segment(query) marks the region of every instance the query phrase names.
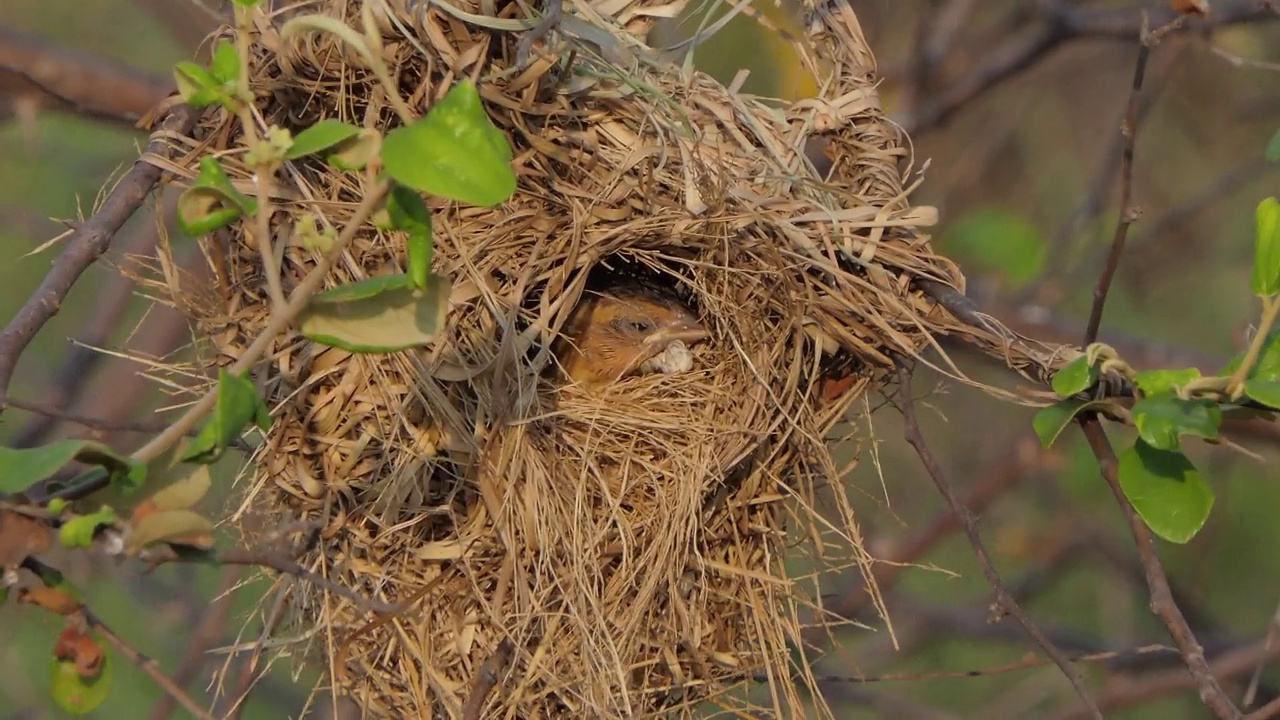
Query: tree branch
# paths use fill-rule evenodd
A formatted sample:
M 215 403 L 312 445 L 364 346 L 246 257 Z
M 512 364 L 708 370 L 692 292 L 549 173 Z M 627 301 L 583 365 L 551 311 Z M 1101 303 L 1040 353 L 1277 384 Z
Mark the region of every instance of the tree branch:
M 1144 12 L 1149 12 L 1151 25 L 1164 27 L 1179 17 L 1166 3 L 1153 8 L 1085 9 L 1056 0 L 1040 3 L 1044 17 L 1041 25 L 989 52 L 987 61 L 938 94 L 938 100 L 922 108 L 901 124 L 910 136 L 943 123 L 972 100 L 1020 72 L 1044 60 L 1051 52 L 1070 40 L 1085 38 L 1132 40 L 1140 35 Z M 1211 17 L 1186 22 L 1189 29 L 1217 28 L 1275 18 L 1278 12 L 1273 0 L 1215 0 Z
M 1145 524 L 1137 515 L 1120 486 L 1118 475 L 1118 460 L 1097 417 L 1091 414 L 1081 417 L 1080 424 L 1098 463 L 1101 474 L 1111 488 L 1131 530 L 1145 574 L 1150 598 L 1150 608 L 1165 624 L 1187 667 L 1200 689 L 1200 698 L 1220 719 L 1241 718 L 1241 713 L 1219 685 L 1206 661 L 1203 648 L 1195 637 L 1173 597 L 1168 580 L 1158 556 L 1153 536 Z
M 96 214 L 77 227 L 41 284 L 0 334 L 0 413 L 7 404 L 8 389 L 21 354 L 44 325 L 59 311 L 61 304 L 84 271 L 102 256 L 109 247 L 116 233 L 141 205 L 161 178 L 162 170 L 154 164 L 140 157 L 114 188 Z M 198 111 L 186 105 L 179 105 L 172 109 L 157 135 L 188 132 L 198 118 Z M 162 137 L 154 137 L 147 149 L 148 153 L 165 154 L 167 146 Z
M 62 46 L 0 26 L 0 94 L 39 94 L 48 105 L 91 118 L 132 126 L 150 109 L 165 99 L 175 88 L 172 78 L 140 70 L 71 48 Z
M 1093 717 L 1101 720 L 1103 716 L 1085 687 L 1083 679 L 1068 657 L 1045 636 L 1005 588 L 986 550 L 976 526 L 976 520 L 972 512 L 959 501 L 946 477 L 930 451 L 919 428 L 914 409 L 914 401 L 911 395 L 911 373 L 905 365 L 900 364 L 897 371 L 904 423 L 904 437 L 915 450 L 923 466 L 958 519 L 968 539 L 994 593 L 999 607 L 1014 617 L 1034 642 L 1042 648 L 1067 678 Z

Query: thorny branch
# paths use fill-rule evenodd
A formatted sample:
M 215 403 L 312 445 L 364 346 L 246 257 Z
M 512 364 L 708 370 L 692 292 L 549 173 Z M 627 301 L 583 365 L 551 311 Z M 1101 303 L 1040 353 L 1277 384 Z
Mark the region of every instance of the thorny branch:
M 971 511 L 960 502 L 926 443 L 918 425 L 911 393 L 911 372 L 905 364 L 900 364 L 897 371 L 903 418 L 905 439 L 915 450 L 927 472 L 959 521 L 996 597 L 996 602 L 1002 610 L 1012 615 L 1036 644 L 1044 650 L 1068 679 L 1078 695 L 1096 719 L 1103 717 L 1084 685 L 1083 678 L 1067 656 L 1049 641 L 1005 588 L 987 552 L 976 526 L 976 520 Z

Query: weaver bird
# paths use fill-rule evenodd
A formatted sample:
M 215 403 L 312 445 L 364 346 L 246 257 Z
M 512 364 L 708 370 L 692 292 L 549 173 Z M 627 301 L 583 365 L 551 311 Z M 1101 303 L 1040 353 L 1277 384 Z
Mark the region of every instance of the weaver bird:
M 640 281 L 627 279 L 612 283 L 600 291 L 587 290 L 567 320 L 555 348 L 555 353 L 565 373 L 572 381 L 592 386 L 612 382 L 634 373 L 660 372 L 667 373 L 688 371 L 693 366 L 688 346 L 707 338 L 709 334 L 693 312 L 669 291 Z

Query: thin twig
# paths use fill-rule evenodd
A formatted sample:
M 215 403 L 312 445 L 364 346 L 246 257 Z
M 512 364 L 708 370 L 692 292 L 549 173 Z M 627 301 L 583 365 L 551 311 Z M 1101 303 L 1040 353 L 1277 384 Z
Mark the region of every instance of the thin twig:
M 161 178 L 162 169 L 141 156 L 115 187 L 96 214 L 78 226 L 37 289 L 0 334 L 0 412 L 4 408 L 10 384 L 20 356 L 39 331 L 59 310 L 62 303 L 83 272 L 104 254 L 119 230 L 141 205 Z M 164 155 L 168 147 L 164 136 L 173 133 L 186 134 L 195 123 L 198 112 L 189 106 L 179 105 L 172 109 L 146 150 L 147 154 Z
M 202 708 L 180 687 L 162 671 L 155 660 L 139 652 L 112 631 L 86 608 L 83 611 L 86 623 L 107 640 L 157 684 L 166 694 L 180 704 L 190 713 L 201 720 L 213 720 L 213 716 Z
M 1118 476 L 1118 461 L 1100 421 L 1093 414 L 1083 414 L 1079 420 L 1080 424 L 1098 463 L 1101 474 L 1111 488 L 1131 530 L 1145 574 L 1151 601 L 1150 608 L 1163 621 L 1180 652 L 1187 667 L 1199 687 L 1201 700 L 1213 710 L 1219 718 L 1228 719 L 1240 718 L 1241 714 L 1217 682 L 1205 658 L 1204 651 L 1174 600 L 1166 575 L 1159 559 L 1153 536 L 1145 524 L 1137 515 L 1121 488 Z
M 1066 676 L 1078 695 L 1094 717 L 1100 720 L 1103 716 L 1084 685 L 1083 679 L 1068 657 L 1045 636 L 1004 587 L 997 571 L 986 550 L 976 526 L 976 521 L 971 511 L 960 502 L 928 447 L 919 428 L 911 394 L 911 373 L 905 364 L 900 364 L 897 371 L 904 421 L 904 437 L 915 450 L 927 472 L 959 520 L 1001 608 L 1013 616 L 1035 643 L 1040 646 Z
M 463 720 L 480 720 L 486 699 L 496 685 L 509 662 L 514 651 L 514 643 L 509 637 L 503 639 L 493 653 L 480 668 L 473 681 L 469 696 L 463 708 L 462 715 Z
M 72 600 L 75 604 L 64 612 L 58 611 L 66 616 L 69 622 L 78 622 L 96 632 L 109 642 L 131 662 L 145 673 L 165 692 L 193 715 L 201 720 L 213 720 L 213 716 L 203 709 L 180 687 L 171 680 L 159 667 L 155 660 L 141 653 L 116 634 L 89 609 L 83 602 Z M 23 562 L 23 566 L 42 578 L 60 575 L 59 571 L 37 559 L 28 556 Z
M 103 378 L 95 376 L 95 371 L 108 355 L 99 350 L 114 337 L 132 306 L 135 295 L 136 282 L 128 273 L 113 273 L 95 295 L 93 307 L 42 394 L 43 406 L 64 412 L 74 407 L 83 414 L 97 415 L 101 413 L 84 413 L 82 397 L 89 397 L 92 405 L 126 406 L 118 418 L 130 417 L 136 404 L 146 397 L 145 393 L 132 392 L 124 393 L 128 403 L 106 402 L 106 398 L 120 396 L 119 388 L 109 383 L 102 383 Z M 145 223 L 145 227 L 117 239 L 113 251 L 122 258 L 146 255 L 154 251 L 160 233 L 155 223 Z M 10 444 L 14 448 L 22 448 L 38 446 L 57 425 L 58 416 L 42 412 L 14 432 Z M 83 392 L 91 379 L 99 387 L 110 387 L 110 392 Z M 188 264 L 195 258 L 204 259 L 193 245 L 186 254 Z M 163 311 L 148 316 L 143 322 L 155 324 L 154 315 L 164 316 Z M 172 350 L 172 343 L 161 343 L 166 351 Z
M 1116 685 L 1101 695 L 1098 702 L 1107 710 L 1113 712 L 1161 698 L 1166 698 L 1194 687 L 1194 681 L 1182 668 L 1147 674 Z M 1265 642 L 1259 641 L 1231 649 L 1215 657 L 1211 664 L 1212 671 L 1217 677 L 1228 678 L 1245 674 L 1251 667 L 1276 657 L 1277 649 L 1265 647 Z M 1066 710 L 1048 716 L 1053 720 L 1079 720 L 1081 714 L 1073 710 Z M 1250 716 L 1250 720 L 1262 720 L 1258 718 Z
M 874 572 L 875 584 L 881 594 L 889 594 L 902 578 L 905 571 L 959 528 L 959 518 L 949 509 L 941 511 L 911 537 L 881 555 L 884 562 L 877 564 Z M 973 512 L 980 513 L 1001 497 L 1031 470 L 1031 460 L 1034 456 L 1024 452 L 1022 442 L 1015 441 L 1007 444 L 1011 449 L 1009 453 L 981 471 L 979 481 L 961 502 Z M 858 617 L 872 597 L 864 584 L 859 585 L 824 604 L 824 611 L 841 618 L 852 620 Z M 808 644 L 815 644 L 818 640 L 815 632 Z M 813 628 L 819 632 L 825 628 Z
M 984 54 L 986 61 L 937 94 L 937 100 L 917 112 L 902 123 L 908 134 L 914 135 L 943 123 L 977 97 L 1043 60 L 1065 43 L 1080 38 L 1091 38 L 1129 41 L 1138 34 L 1142 25 L 1142 11 L 1133 8 L 1115 9 L 1094 9 L 1056 1 L 1039 3 L 1043 18 L 1040 26 Z M 1256 0 L 1215 0 L 1212 14 L 1207 18 L 1185 23 L 1194 28 L 1222 27 L 1271 19 L 1276 16 L 1276 9 Z M 1175 11 L 1164 5 L 1149 9 L 1152 22 L 1159 26 L 1167 26 L 1179 19 Z
M 263 355 L 271 344 L 305 308 L 315 293 L 320 289 L 331 267 L 344 251 L 364 223 L 373 213 L 388 191 L 389 183 L 383 179 L 366 191 L 362 202 L 335 241 L 331 250 L 323 256 L 289 296 L 288 304 L 270 316 L 270 320 L 258 336 L 228 371 L 233 374 L 240 374 L 251 368 Z M 146 462 L 157 457 L 188 432 L 213 406 L 216 399 L 216 388 L 212 388 L 199 400 L 188 408 L 184 415 L 168 428 L 132 454 L 134 460 Z
M 169 423 L 161 422 L 115 421 L 102 418 L 88 416 L 62 410 L 47 403 L 23 400 L 10 397 L 7 402 L 10 407 L 58 420 L 70 422 L 95 431 L 108 432 L 154 433 L 162 431 Z
M 1108 293 L 1117 270 L 1130 225 L 1140 217 L 1140 209 L 1132 205 L 1132 182 L 1134 155 L 1138 125 L 1139 104 L 1143 82 L 1151 49 L 1145 30 L 1140 44 L 1130 93 L 1121 132 L 1124 139 L 1121 163 L 1121 196 L 1119 217 L 1105 266 L 1095 286 L 1089 319 L 1082 345 L 1087 346 L 1096 341 Z
M 243 569 L 230 567 L 224 570 L 222 584 L 210 606 L 199 605 L 196 609 L 200 617 L 194 631 L 189 637 L 187 647 L 178 669 L 173 678 L 177 685 L 184 686 L 194 678 L 203 664 L 208 650 L 222 633 L 231 611 L 234 597 L 230 594 L 240 580 Z M 167 695 L 155 705 L 149 716 L 150 720 L 165 720 L 172 713 L 175 703 L 173 697 Z
M 208 554 L 180 555 L 165 545 L 148 551 L 144 559 L 153 569 L 161 565 L 187 562 L 200 563 L 214 562 L 223 565 L 248 566 L 272 569 L 312 584 L 328 593 L 347 599 L 361 609 L 380 614 L 399 612 L 400 605 L 387 603 L 363 597 L 358 593 L 334 582 L 298 564 L 293 558 L 300 553 L 277 549 L 254 551 L 237 549 Z

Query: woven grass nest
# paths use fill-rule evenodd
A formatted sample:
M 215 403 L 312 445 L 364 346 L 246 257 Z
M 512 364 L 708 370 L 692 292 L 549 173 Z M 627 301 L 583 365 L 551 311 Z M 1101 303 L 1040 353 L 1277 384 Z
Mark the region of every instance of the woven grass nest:
M 803 717 L 813 674 L 792 655 L 804 623 L 816 619 L 822 573 L 870 567 L 833 458 L 831 437 L 851 434 L 850 413 L 890 381 L 895 356 L 916 356 L 928 343 L 943 315 L 912 284 L 923 278 L 963 288 L 956 266 L 933 253 L 925 233 L 934 211 L 909 204 L 910 153 L 879 107 L 872 58 L 852 9 L 841 2 L 806 7 L 822 96 L 785 107 L 731 91 L 709 77 L 653 60 L 643 41 L 655 19 L 679 9 L 642 0 L 600 6 L 566 2 L 566 20 L 517 68 L 517 42 L 540 15 L 514 3 L 396 0 L 371 4 L 404 99 L 421 113 L 459 78 L 475 79 L 492 120 L 511 140 L 520 185 L 513 199 L 492 210 L 436 202 L 434 270 L 453 282 L 447 328 L 430 349 L 385 355 L 354 355 L 287 334 L 253 374 L 274 410 L 274 423 L 249 471 L 236 520 L 247 532 L 299 521 L 323 524 L 320 545 L 303 559 L 307 567 L 366 596 L 410 606 L 381 620 L 349 601 L 298 581 L 289 586 L 290 624 L 278 627 L 276 646 L 329 664 L 328 683 L 376 717 L 459 717 L 481 687 L 484 717 L 638 717 L 699 712 L 707 704 Z M 556 381 L 550 346 L 596 269 L 640 266 L 683 295 L 711 332 L 688 373 L 640 375 L 595 389 Z M 282 40 L 277 27 L 294 12 L 321 12 L 360 28 L 360 2 L 325 0 L 278 11 L 256 27 L 250 75 L 262 119 L 296 130 L 328 116 L 387 129 L 397 122 L 374 75 L 334 37 L 317 33 Z M 171 299 L 197 320 L 212 365 L 236 359 L 267 322 L 269 305 L 258 248 L 239 232 L 204 243 L 223 292 L 184 291 Z M 352 178 L 316 162 L 281 173 L 280 213 L 315 212 L 340 228 L 360 199 Z M 327 281 L 329 287 L 405 266 L 403 239 L 367 226 Z M 209 110 L 192 137 L 244 180 L 240 126 L 223 110 Z M 317 252 L 294 244 L 285 249 L 285 290 L 317 262 Z M 820 177 L 803 151 L 822 138 L 832 173 Z M 198 158 L 192 153 L 174 173 L 193 178 Z

